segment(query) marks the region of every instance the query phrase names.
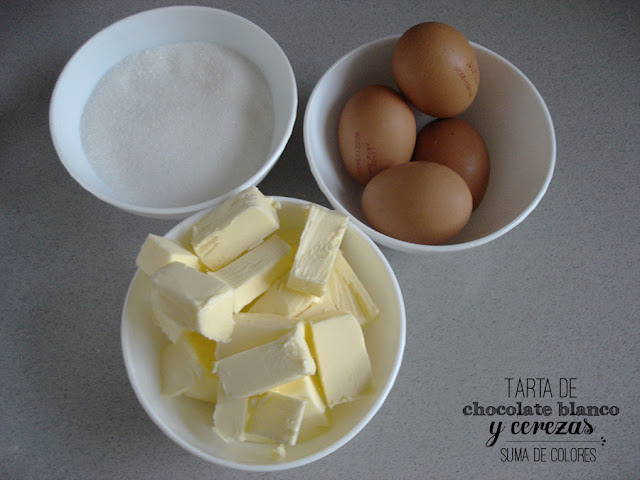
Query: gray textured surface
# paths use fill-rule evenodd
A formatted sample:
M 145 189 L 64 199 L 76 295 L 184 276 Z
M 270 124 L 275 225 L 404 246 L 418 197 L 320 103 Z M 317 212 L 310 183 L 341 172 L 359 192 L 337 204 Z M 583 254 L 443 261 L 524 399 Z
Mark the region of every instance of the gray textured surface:
M 260 186 L 264 193 L 302 198 L 328 205 L 307 168 L 302 139 L 302 115 L 313 86 L 326 68 L 352 48 L 379 37 L 397 34 L 419 21 L 436 20 L 454 25 L 472 40 L 508 58 L 530 78 L 545 99 L 554 120 L 558 143 L 557 169 L 546 196 L 525 222 L 502 238 L 471 252 L 443 256 L 419 257 L 384 249 L 404 292 L 408 317 L 408 336 L 403 366 L 387 402 L 368 426 L 344 448 L 313 464 L 280 474 L 252 475 L 267 478 L 636 478 L 640 471 L 640 361 L 639 292 L 640 222 L 640 3 L 632 1 L 602 2 L 445 2 L 219 2 L 199 2 L 229 10 L 256 22 L 278 41 L 289 57 L 298 80 L 300 107 L 294 133 L 280 161 Z M 183 451 L 160 432 L 141 409 L 128 383 L 121 356 L 119 329 L 121 308 L 139 246 L 149 232 L 164 234 L 175 222 L 139 218 L 117 210 L 90 196 L 69 177 L 56 157 L 48 133 L 48 103 L 55 80 L 69 57 L 95 32 L 124 16 L 169 2 L 139 0 L 91 2 L 62 1 L 0 2 L 0 479 L 138 478 L 244 478 L 249 475 L 211 465 Z M 524 403 L 557 405 L 559 378 L 576 377 L 577 404 L 619 405 L 620 415 L 588 419 L 597 429 L 587 440 L 606 439 L 606 444 L 545 443 L 548 448 L 596 447 L 595 462 L 533 462 L 531 443 L 529 462 L 503 462 L 499 449 L 518 445 L 503 442 L 487 449 L 489 417 L 464 417 L 462 407 L 474 400 L 491 406 L 516 402 L 507 396 L 505 377 L 545 377 L 551 380 L 554 398 L 520 398 Z

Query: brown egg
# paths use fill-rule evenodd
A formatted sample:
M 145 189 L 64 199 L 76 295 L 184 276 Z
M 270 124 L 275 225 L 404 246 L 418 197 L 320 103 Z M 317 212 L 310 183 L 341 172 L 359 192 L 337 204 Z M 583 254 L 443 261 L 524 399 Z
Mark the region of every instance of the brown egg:
M 343 108 L 340 116 L 338 128 L 338 142 L 342 160 L 349 174 L 359 183 L 364 185 L 375 175 L 381 171 L 392 166 L 409 162 L 412 156 L 416 139 L 416 122 L 411 108 L 398 92 L 387 86 L 371 85 L 363 88 L 350 97 Z
M 417 109 L 429 115 L 442 118 L 453 117 L 465 111 L 474 100 L 479 86 L 479 70 L 476 56 L 470 44 L 463 34 L 451 26 L 437 22 L 426 22 L 414 26 L 404 32 L 395 46 L 392 57 L 392 70 L 394 78 L 400 90 Z
M 490 162 L 487 148 L 482 137 L 471 124 L 461 119 L 453 118 L 435 120 L 425 125 L 417 136 L 414 160 L 419 161 L 435 162 L 447 166 L 452 169 L 462 177 L 469 187 L 473 200 L 473 209 L 477 208 L 484 196 L 488 184 L 490 172 Z
M 411 162 L 384 170 L 373 178 L 365 187 L 362 198 L 362 207 L 364 215 L 371 226 L 378 231 L 391 237 L 413 243 L 435 245 L 445 243 L 457 235 L 469 220 L 472 209 L 472 198 L 468 187 L 464 180 L 450 168 L 440 164 L 431 162 Z

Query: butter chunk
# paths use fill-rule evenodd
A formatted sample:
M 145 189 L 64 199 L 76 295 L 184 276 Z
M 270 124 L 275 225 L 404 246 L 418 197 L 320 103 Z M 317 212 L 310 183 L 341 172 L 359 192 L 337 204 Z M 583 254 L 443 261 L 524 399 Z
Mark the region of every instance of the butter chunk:
M 184 395 L 188 397 L 208 402 L 216 402 L 219 383 L 217 376 L 211 373 L 215 357 L 216 342 L 205 337 L 197 332 L 188 331 L 179 339 L 186 344 L 192 353 L 191 357 L 196 364 L 197 378 L 195 384 L 185 391 Z
M 294 290 L 318 296 L 323 294 L 348 223 L 348 217 L 344 214 L 315 205 L 310 205 L 307 217 L 287 283 L 288 287 Z
M 348 312 L 354 315 L 362 326 L 378 318 L 379 314 L 379 309 L 367 290 L 340 250 L 337 255 L 335 260 L 333 269 L 330 276 L 327 288 L 330 296 L 338 310 Z
M 217 400 L 213 415 L 213 422 L 215 430 L 221 438 L 227 442 L 245 440 L 245 431 L 248 415 L 248 406 L 249 398 L 231 398 L 227 396 L 221 384 L 217 396 Z
M 156 299 L 158 292 L 152 289 L 149 295 L 152 313 L 152 318 L 155 323 L 169 339 L 173 343 L 177 342 L 182 335 L 188 331 L 183 324 L 179 323 L 168 316 L 160 307 L 160 302 Z
M 272 440 L 280 444 L 295 445 L 299 434 L 306 404 L 304 399 L 297 398 L 273 391 L 271 391 L 259 396 L 251 398 L 249 404 L 249 415 L 246 428 L 246 433 L 252 435 L 258 435 Z
M 372 375 L 370 359 L 367 351 L 361 326 L 357 320 L 351 313 L 330 314 L 309 320 L 310 335 L 312 340 L 319 377 L 327 404 L 330 408 L 341 403 L 351 401 L 367 390 L 371 384 Z
M 248 310 L 249 312 L 260 313 L 271 313 L 290 317 L 294 317 L 306 310 L 314 303 L 318 301 L 318 297 L 290 289 L 286 286 L 288 278 L 288 272 L 279 279 L 261 296 L 256 301 Z
M 234 312 L 238 312 L 262 294 L 281 276 L 290 268 L 293 254 L 291 246 L 276 235 L 272 235 L 263 242 L 218 271 L 208 274 L 219 279 L 231 287 L 234 291 Z
M 279 226 L 279 218 L 277 212 L 279 204 L 266 197 L 255 187 L 251 187 L 230 198 L 196 222 L 192 229 L 191 243 L 196 254 L 207 267 L 214 271 L 224 266 L 277 230 Z
M 330 421 L 327 408 L 316 385 L 316 376 L 307 375 L 295 381 L 276 387 L 273 391 L 301 399 L 306 401 L 306 405 L 299 433 L 298 440 L 306 440 L 316 435 L 322 431 L 322 427 L 326 427 L 330 425 Z
M 217 400 L 219 385 L 219 378 L 211 373 L 205 372 L 202 376 L 198 377 L 194 385 L 190 386 L 183 394 L 184 396 L 210 403 L 215 403 Z
M 203 358 L 207 355 L 201 349 L 206 343 L 184 334 L 176 343 L 169 344 L 162 350 L 160 360 L 161 364 L 162 380 L 161 390 L 164 395 L 173 396 L 183 394 L 189 397 L 209 402 L 216 402 L 219 381 L 211 372 L 209 366 L 210 362 Z M 209 344 L 207 350 L 213 349 L 213 345 Z
M 233 314 L 234 298 L 232 289 L 219 279 L 178 262 L 173 262 L 154 273 L 151 278 L 152 284 L 152 292 L 150 296 L 153 310 L 167 317 L 172 321 L 188 330 L 197 331 L 209 339 L 225 342 L 229 340 L 233 327 Z
M 212 371 L 215 358 L 215 351 L 217 343 L 216 342 L 205 337 L 197 332 L 186 331 L 182 339 L 189 347 L 192 351 L 194 356 L 199 364 L 207 371 Z
M 227 395 L 232 398 L 247 397 L 261 394 L 277 386 L 297 379 L 303 376 L 315 373 L 316 365 L 305 339 L 305 329 L 302 322 L 298 322 L 295 328 L 278 339 L 222 359 L 217 361 L 214 368 L 220 380 Z
M 186 345 L 181 342 L 168 344 L 161 352 L 160 361 L 162 375 L 161 382 L 161 393 L 170 397 L 180 395 L 196 384 L 196 374 L 190 354 Z
M 234 328 L 229 343 L 217 343 L 216 348 L 215 355 L 218 360 L 258 346 L 277 339 L 286 333 L 290 331 L 296 326 L 297 320 L 278 315 L 241 312 L 234 315 Z
M 295 318 L 299 320 L 304 320 L 316 317 L 320 315 L 333 312 L 337 312 L 338 310 L 328 291 L 323 296 L 317 297 L 317 301 L 313 303 L 305 310 L 296 316 Z
M 136 265 L 148 275 L 152 275 L 156 271 L 172 262 L 180 262 L 193 268 L 197 269 L 201 269 L 201 262 L 197 256 L 176 242 L 167 238 L 153 234 L 149 234 L 144 242 L 136 259 Z

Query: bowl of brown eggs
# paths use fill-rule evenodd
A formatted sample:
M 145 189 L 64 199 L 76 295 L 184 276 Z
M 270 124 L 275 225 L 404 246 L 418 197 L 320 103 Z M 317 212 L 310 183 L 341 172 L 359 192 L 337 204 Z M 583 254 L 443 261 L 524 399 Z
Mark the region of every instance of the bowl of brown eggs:
M 311 95 L 304 115 L 304 144 L 310 168 L 320 188 L 334 208 L 349 215 L 354 223 L 379 244 L 401 251 L 420 253 L 459 251 L 484 244 L 503 235 L 521 223 L 537 206 L 547 190 L 555 167 L 556 143 L 552 119 L 543 98 L 529 79 L 512 63 L 488 49 L 470 41 L 454 27 L 438 22 L 426 22 L 415 25 L 400 35 L 379 39 L 361 46 L 342 57 L 320 78 Z

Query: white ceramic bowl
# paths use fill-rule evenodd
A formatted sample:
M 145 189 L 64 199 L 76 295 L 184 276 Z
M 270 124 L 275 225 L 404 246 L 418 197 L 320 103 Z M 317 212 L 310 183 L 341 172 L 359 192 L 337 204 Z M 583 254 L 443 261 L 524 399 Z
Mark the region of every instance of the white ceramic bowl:
M 398 240 L 383 234 L 368 226 L 361 208 L 362 187 L 349 176 L 341 161 L 337 139 L 337 126 L 341 111 L 348 98 L 359 89 L 369 84 L 383 84 L 397 89 L 391 70 L 391 56 L 399 35 L 377 40 L 355 49 L 336 62 L 321 78 L 313 90 L 306 108 L 304 122 L 304 143 L 311 170 L 320 188 L 334 208 L 350 215 L 354 223 L 378 243 L 398 250 L 415 253 L 448 252 L 463 250 L 484 244 L 506 233 L 525 219 L 537 205 L 545 193 L 553 173 L 556 154 L 555 134 L 551 117 L 542 97 L 525 75 L 507 60 L 480 45 L 471 43 L 478 59 L 480 74 L 480 86 L 476 98 L 468 110 L 459 117 L 470 122 L 481 134 L 488 148 L 491 162 L 491 174 L 485 197 L 461 233 L 448 244 L 436 246 L 416 244 Z M 418 132 L 433 117 L 415 112 Z
M 81 186 L 100 199 L 126 211 L 145 216 L 160 218 L 182 218 L 217 204 L 241 190 L 259 183 L 276 163 L 291 135 L 297 111 L 297 89 L 294 73 L 285 54 L 273 38 L 252 22 L 229 12 L 212 8 L 192 6 L 174 6 L 142 12 L 123 19 L 107 27 L 88 40 L 72 57 L 62 71 L 53 92 L 49 111 L 51 136 L 57 153 L 66 169 Z M 168 207 L 160 205 L 144 206 L 128 203 L 117 196 L 94 171 L 87 159 L 82 145 L 80 127 L 84 107 L 98 81 L 113 66 L 132 53 L 156 46 L 190 41 L 212 42 L 233 49 L 255 64 L 262 72 L 270 87 L 274 109 L 273 134 L 268 154 L 263 158 L 245 158 L 251 165 L 241 169 L 251 175 L 226 177 L 212 185 L 210 196 L 194 204 Z M 234 171 L 230 166 L 221 170 Z
M 394 273 L 378 246 L 350 222 L 344 237 L 342 247 L 345 255 L 375 300 L 381 311 L 381 317 L 364 328 L 365 340 L 371 359 L 375 386 L 373 393 L 356 401 L 332 408 L 333 425 L 326 433 L 287 449 L 287 456 L 283 461 L 270 458 L 270 450 L 261 445 L 246 443 L 226 443 L 214 433 L 212 426 L 212 406 L 186 397 L 166 398 L 160 392 L 159 352 L 168 341 L 152 321 L 147 296 L 149 285 L 148 277 L 139 270 L 134 276 L 124 304 L 121 330 L 124 361 L 131 384 L 141 404 L 151 418 L 162 431 L 183 448 L 208 461 L 236 469 L 258 471 L 282 470 L 303 465 L 326 456 L 346 443 L 365 427 L 384 402 L 395 380 L 402 360 L 405 341 L 405 311 L 402 295 Z M 273 197 L 283 205 L 280 211 L 281 226 L 300 225 L 304 220 L 304 207 L 309 202 L 283 197 Z M 184 242 L 188 240 L 191 226 L 205 213 L 201 212 L 180 223 L 167 233 L 166 237 Z

